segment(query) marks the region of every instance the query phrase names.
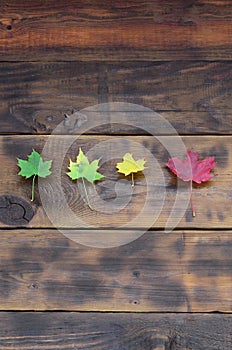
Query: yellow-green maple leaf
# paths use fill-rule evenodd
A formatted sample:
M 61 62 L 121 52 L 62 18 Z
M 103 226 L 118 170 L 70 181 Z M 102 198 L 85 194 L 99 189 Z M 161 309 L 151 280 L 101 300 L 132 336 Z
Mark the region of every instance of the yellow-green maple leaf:
M 73 162 L 70 158 L 70 163 L 68 168 L 69 172 L 65 173 L 73 180 L 83 179 L 82 180 L 88 205 L 91 210 L 93 210 L 93 209 L 90 203 L 87 191 L 84 180 L 85 179 L 91 183 L 93 184 L 94 182 L 103 178 L 104 176 L 97 171 L 99 167 L 99 159 L 95 160 L 90 163 L 88 159 L 84 154 L 81 148 L 79 148 L 79 153 L 76 159 L 76 162 Z
M 103 175 L 96 171 L 99 167 L 99 160 L 95 160 L 90 163 L 88 159 L 84 154 L 81 148 L 80 147 L 79 152 L 79 153 L 76 159 L 76 162 L 73 162 L 70 158 L 70 163 L 68 169 L 70 170 L 67 174 L 72 180 L 76 180 L 80 178 L 84 178 L 93 184 L 95 180 L 96 181 L 99 180 L 104 177 Z

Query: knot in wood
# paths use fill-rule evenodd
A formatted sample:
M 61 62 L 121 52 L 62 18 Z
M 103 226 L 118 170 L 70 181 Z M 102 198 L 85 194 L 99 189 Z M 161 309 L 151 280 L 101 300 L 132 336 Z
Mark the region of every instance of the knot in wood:
M 34 215 L 34 211 L 32 207 L 28 202 L 21 198 L 11 195 L 2 195 L 4 196 L 0 196 L 0 221 L 7 225 L 22 226 L 23 226 L 27 225 Z

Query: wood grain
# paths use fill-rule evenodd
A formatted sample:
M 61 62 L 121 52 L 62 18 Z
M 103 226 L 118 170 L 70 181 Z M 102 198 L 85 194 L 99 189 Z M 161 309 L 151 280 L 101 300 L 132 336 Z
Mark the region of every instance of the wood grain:
M 231 214 L 232 184 L 232 105 L 231 101 L 232 43 L 232 3 L 228 0 L 144 0 L 113 1 L 106 0 L 32 1 L 0 0 L 0 156 L 0 349 L 25 349 L 164 350 L 228 350 L 232 348 L 231 328 L 232 298 L 232 219 Z M 196 218 L 192 217 L 189 205 L 181 212 L 185 198 L 189 196 L 188 184 L 177 180 L 165 165 L 170 155 L 161 143 L 169 141 L 169 147 L 179 155 L 178 139 L 166 124 L 158 125 L 151 114 L 142 117 L 135 112 L 133 104 L 149 107 L 170 122 L 181 136 L 187 150 L 193 148 L 200 153 L 200 158 L 215 156 L 217 163 L 212 180 L 193 188 L 193 197 L 196 209 Z M 90 153 L 90 159 L 100 158 L 101 171 L 107 177 L 94 187 L 87 185 L 90 201 L 97 210 L 91 211 L 86 204 L 83 187 L 72 182 L 66 174 L 69 158 L 74 160 L 80 146 Z M 31 181 L 18 176 L 17 157 L 25 159 L 34 147 L 39 152 L 50 142 L 45 158 L 53 160 L 53 176 L 36 184 L 36 200 L 31 203 Z M 125 179 L 116 172 L 115 165 L 123 152 L 134 152 L 135 158 L 146 157 L 148 169 L 135 177 L 136 185 L 132 192 L 129 178 Z M 93 105 L 117 101 L 131 103 L 131 125 L 114 124 L 118 117 L 107 110 L 96 115 L 92 113 Z M 87 130 L 86 135 L 79 138 L 81 119 L 71 120 L 69 114 L 87 108 L 84 118 L 89 122 L 100 121 L 98 128 Z M 175 231 L 165 232 L 165 227 L 178 194 L 182 198 L 174 213 Z M 60 123 L 59 136 L 49 136 Z M 132 124 L 142 120 L 143 128 L 138 129 Z M 158 140 L 148 135 L 146 130 L 158 136 Z M 69 142 L 69 146 L 62 157 L 62 151 Z M 64 210 L 64 202 L 71 212 Z M 51 217 L 52 210 L 58 221 Z
M 2 63 L 0 69 L 0 94 L 1 98 L 0 117 L 1 124 L 0 133 L 27 133 L 50 134 L 64 119 L 65 113 L 69 114 L 74 110 L 79 110 L 90 107 L 98 103 L 117 102 L 126 102 L 144 106 L 156 111 L 169 121 L 180 134 L 232 134 L 231 112 L 232 108 L 231 97 L 232 86 L 231 82 L 232 62 L 226 62 L 142 62 L 117 63 L 79 62 L 65 63 Z M 88 131 L 89 133 L 114 134 L 144 134 L 144 130 L 124 125 L 111 124 L 107 126 L 102 126 Z M 151 118 L 144 119 L 144 127 L 157 134 L 167 133 L 167 130 L 160 130 Z M 111 122 L 117 118 L 116 114 L 110 118 Z M 136 106 L 131 106 L 132 112 Z
M 14 195 L 30 203 L 35 216 L 29 223 L 29 227 L 51 227 L 51 224 L 43 209 L 47 204 L 46 213 L 53 207 L 55 217 L 56 227 L 74 227 L 74 223 L 71 218 L 71 213 L 66 214 L 63 204 L 67 203 L 69 208 L 82 223 L 78 223 L 76 227 L 83 227 L 91 225 L 96 228 L 103 227 L 112 228 L 131 223 L 132 227 L 147 228 L 151 225 L 157 228 L 165 226 L 176 197 L 178 183 L 178 192 L 183 200 L 188 200 L 189 192 L 189 184 L 181 181 L 177 183 L 176 176 L 169 171 L 165 165 L 170 155 L 156 138 L 149 136 L 114 137 L 100 136 L 83 136 L 79 138 L 75 136 L 54 136 L 53 138 L 45 136 L 1 136 L 0 141 L 0 161 L 2 165 L 0 172 L 0 192 L 1 196 Z M 182 200 L 174 214 L 174 219 L 180 219 L 178 227 L 199 228 L 230 228 L 232 224 L 231 211 L 232 165 L 232 148 L 231 137 L 204 136 L 194 137 L 182 137 L 187 150 L 193 148 L 199 152 L 201 159 L 207 156 L 215 156 L 217 164 L 214 172 L 215 176 L 208 182 L 194 186 L 193 194 L 196 210 L 196 218 L 192 218 L 190 206 L 186 203 L 186 211 L 181 212 Z M 97 210 L 91 211 L 85 203 L 85 196 L 81 184 L 77 186 L 66 174 L 70 158 L 74 161 L 80 146 L 86 152 L 91 151 L 90 160 L 101 158 L 100 165 L 100 171 L 107 177 L 96 185 L 96 193 L 93 186 L 87 185 L 91 203 Z M 36 183 L 36 197 L 35 202 L 31 203 L 31 180 L 26 180 L 18 175 L 17 157 L 25 160 L 33 148 L 40 152 L 47 143 L 50 144 L 46 159 L 53 159 L 53 171 L 54 177 L 50 176 L 45 180 L 40 182 L 40 197 Z M 121 159 L 119 153 L 133 152 L 135 159 L 146 156 L 148 168 L 143 173 L 135 176 L 136 186 L 131 194 L 131 177 L 125 178 L 117 173 L 115 166 Z M 4 216 L 15 220 L 15 226 L 19 225 L 22 216 L 17 216 L 11 206 L 2 205 Z M 172 152 L 178 144 L 178 138 L 166 136 L 159 139 L 171 141 L 170 146 Z M 56 188 L 60 170 L 62 174 L 61 187 Z M 70 145 L 68 152 L 59 159 L 66 145 Z M 124 180 L 123 187 L 119 193 L 119 180 Z M 134 221 L 141 212 L 142 218 L 135 225 Z M 122 205 L 121 210 L 116 207 L 115 198 Z M 44 194 L 43 206 L 40 199 L 41 194 Z M 162 210 L 156 221 L 156 216 L 159 210 Z M 142 211 L 147 200 L 147 208 Z M 146 181 L 150 182 L 149 191 Z M 2 221 L 0 227 L 5 227 Z M 117 147 L 122 150 L 117 152 Z M 177 149 L 176 155 L 180 156 Z
M 120 350 L 124 349 L 149 350 L 153 349 L 162 350 L 175 350 L 179 349 L 194 350 L 205 349 L 216 350 L 221 349 L 226 350 L 230 350 L 232 345 L 230 332 L 232 324 L 231 315 L 210 315 L 198 314 L 200 315 L 172 314 L 167 315 L 159 314 L 153 314 L 141 315 L 136 314 L 92 313 L 61 313 L 57 312 L 49 313 L 31 313 L 1 312 L 0 319 L 2 334 L 0 338 L 0 345 L 7 350 L 18 349 L 22 350 L 31 349 L 46 349 L 51 348 L 60 350 L 63 349 L 83 349 L 104 350 Z
M 0 70 L 1 85 L 0 90 L 2 103 L 0 110 L 1 125 L 0 133 L 37 133 L 42 134 L 51 133 L 57 125 L 65 119 L 65 113 L 69 114 L 74 110 L 80 110 L 99 103 L 114 102 L 124 102 L 142 105 L 156 111 L 169 121 L 180 134 L 227 134 L 232 132 L 231 117 L 232 106 L 230 97 L 232 89 L 231 80 L 231 62 L 171 62 L 165 63 L 139 62 L 104 64 L 94 63 L 70 62 L 69 64 L 61 63 L 33 63 L 2 63 Z M 102 126 L 89 131 L 96 133 L 129 133 L 144 134 L 143 130 L 128 126 L 115 125 Z M 168 130 L 159 130 L 151 118 L 144 119 L 144 129 L 148 128 L 157 134 L 168 133 Z M 103 113 L 102 122 L 106 119 Z M 64 128 L 63 132 L 69 133 Z
M 56 230 L 36 230 L 23 229 L 19 230 L 1 230 L 0 251 L 1 264 L 0 285 L 0 310 L 35 310 L 98 311 L 163 312 L 231 312 L 232 302 L 231 288 L 232 278 L 231 272 L 232 262 L 232 245 L 231 241 L 232 231 L 178 231 L 167 233 L 160 231 L 151 231 L 129 244 L 113 248 L 103 249 L 87 247 L 69 239 Z M 106 236 L 115 235 L 115 231 L 110 230 L 104 231 L 99 230 L 95 232 L 97 240 L 107 240 Z M 116 235 L 123 235 L 125 231 L 117 231 Z M 88 230 L 79 233 L 88 236 Z
M 35 3 L 31 0 L 27 0 L 19 4 L 17 0 L 10 1 L 2 0 L 0 7 L 0 60 L 18 61 L 73 60 L 79 59 L 87 61 L 117 60 L 151 60 L 216 59 L 231 59 L 231 50 L 232 44 L 231 27 L 232 7 L 229 1 L 211 1 L 201 0 L 197 2 L 178 0 L 174 4 L 172 0 L 163 2 L 159 0 L 151 1 L 147 0 L 143 2 L 132 0 L 124 2 L 98 1 L 89 2 L 72 0 L 67 4 L 61 0 L 57 1 L 52 0 L 45 6 L 42 0 Z

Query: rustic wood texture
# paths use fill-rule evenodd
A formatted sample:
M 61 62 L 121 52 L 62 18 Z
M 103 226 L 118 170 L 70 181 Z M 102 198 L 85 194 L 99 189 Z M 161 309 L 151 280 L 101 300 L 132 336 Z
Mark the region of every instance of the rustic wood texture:
M 212 315 L 200 314 L 201 315 L 172 314 L 167 315 L 159 314 L 135 315 L 107 313 L 109 314 L 93 313 L 63 313 L 55 312 L 51 314 L 47 313 L 30 313 L 1 312 L 0 317 L 1 331 L 0 344 L 4 349 L 9 350 L 18 349 L 22 350 L 31 349 L 65 349 L 69 350 L 73 349 L 114 350 L 149 350 L 153 349 L 162 350 L 176 350 L 181 349 L 190 350 L 216 350 L 221 349 L 226 350 L 230 350 L 232 346 L 230 331 L 232 326 L 231 315 Z
M 232 231 L 176 231 L 168 234 L 160 231 L 150 231 L 130 244 L 114 248 L 104 249 L 87 247 L 70 240 L 56 230 L 1 230 L 0 251 L 1 264 L 0 285 L 0 310 L 50 310 L 97 311 L 164 312 L 232 312 L 232 301 L 231 288 L 232 246 L 231 241 Z M 106 231 L 97 230 L 96 234 L 100 241 L 105 234 L 110 235 L 116 233 L 110 230 Z M 124 234 L 123 230 L 117 234 Z
M 232 38 L 231 31 L 231 25 L 232 9 L 230 1 L 207 0 L 193 1 L 178 0 L 174 2 L 157 0 L 153 1 L 147 1 L 132 0 L 124 2 L 120 1 L 95 1 L 89 2 L 72 0 L 64 4 L 64 0 L 52 0 L 45 4 L 42 0 L 36 2 L 29 0 L 23 2 L 2 0 L 0 7 L 0 59 L 15 61 L 75 60 L 80 59 L 86 61 L 119 60 L 145 60 L 220 59 L 231 59 Z
M 138 227 L 147 228 L 151 217 L 161 207 L 161 213 L 156 222 L 154 218 L 153 227 L 164 227 L 170 214 L 177 193 L 177 183 L 176 176 L 167 169 L 165 164 L 170 156 L 168 152 L 154 137 L 148 136 L 113 137 L 101 136 L 82 136 L 74 141 L 62 162 L 56 160 L 60 155 L 59 145 L 70 140 L 70 136 L 53 136 L 57 141 L 57 147 L 51 151 L 51 159 L 53 159 L 53 173 L 56 174 L 62 167 L 62 183 L 65 199 L 72 210 L 88 225 L 95 227 L 118 227 L 132 221 L 141 211 L 147 197 L 151 202 Z M 192 217 L 190 206 L 188 206 L 178 226 L 184 228 L 230 228 L 232 224 L 231 209 L 232 167 L 232 141 L 230 136 L 223 137 L 209 136 L 192 137 L 186 136 L 183 140 L 187 150 L 193 148 L 199 152 L 200 159 L 209 156 L 215 156 L 217 164 L 214 172 L 215 176 L 209 181 L 200 185 L 194 185 L 193 194 L 196 210 L 196 218 Z M 98 201 L 103 200 L 103 210 L 111 208 L 111 201 L 115 199 L 117 189 L 116 184 L 118 180 L 125 179 L 125 190 L 118 196 L 124 201 L 130 196 L 131 186 L 131 181 L 130 177 L 125 178 L 117 173 L 115 166 L 120 159 L 113 146 L 107 147 L 104 142 L 114 141 L 122 146 L 123 152 L 133 152 L 136 158 L 143 157 L 146 150 L 150 151 L 160 166 L 160 170 L 156 167 L 152 171 L 155 160 L 151 157 L 147 164 L 150 169 L 145 170 L 144 174 L 138 174 L 135 178 L 136 183 L 130 202 L 121 210 L 112 215 L 112 211 L 105 213 L 99 210 L 91 211 L 83 200 L 84 196 L 82 186 L 78 187 L 66 174 L 70 158 L 74 160 L 80 147 L 86 152 L 98 146 L 93 154 L 93 159 L 101 158 L 100 171 L 107 177 L 95 186 L 100 197 L 96 197 L 93 186 L 88 185 L 89 196 L 93 206 L 98 205 Z M 17 165 L 17 158 L 27 159 L 27 155 L 34 149 L 41 152 L 49 137 L 45 136 L 1 136 L 0 141 L 0 161 L 2 165 L 0 172 L 0 192 L 1 196 L 13 195 L 27 201 L 34 211 L 34 216 L 28 225 L 33 228 L 51 227 L 51 223 L 45 214 L 39 196 L 38 187 L 36 183 L 36 197 L 35 202 L 31 203 L 31 179 L 27 180 L 17 175 L 20 170 Z M 6 216 L 10 217 L 10 226 L 14 220 L 16 226 L 20 225 L 20 221 L 24 212 L 19 204 L 19 212 L 16 211 L 16 205 L 12 207 L 11 203 L 3 197 L 1 206 L 0 215 L 4 218 L 0 224 L 3 228 Z M 57 216 L 62 217 L 61 206 L 63 201 L 59 190 L 55 191 L 57 196 L 52 205 L 56 206 Z M 178 190 L 184 195 L 184 190 L 188 199 L 189 183 L 179 181 Z M 146 178 L 151 178 L 152 182 L 149 192 L 147 189 Z M 47 200 L 54 198 L 52 189 L 48 194 Z M 69 217 L 67 217 L 65 227 L 69 227 Z M 48 177 L 42 184 L 50 183 Z M 138 148 L 134 142 L 138 143 L 142 148 Z M 105 162 L 106 156 L 109 156 L 109 161 Z M 166 196 L 162 195 L 166 189 Z M 179 217 L 178 210 L 175 215 Z M 56 181 L 56 176 L 51 182 Z M 165 199 L 164 205 L 161 198 Z M 160 137 L 166 139 L 171 137 Z
M 181 62 L 160 62 L 98 63 L 75 62 L 63 63 L 2 63 L 0 67 L 0 94 L 1 98 L 0 117 L 1 122 L 0 133 L 35 133 L 44 134 L 51 133 L 58 124 L 64 120 L 65 113 L 69 114 L 74 110 L 80 110 L 99 103 L 114 102 L 128 102 L 148 107 L 158 112 L 169 121 L 179 134 L 232 134 L 231 114 L 232 110 L 231 95 L 232 87 L 231 80 L 232 62 Z M 107 133 L 127 133 L 142 134 L 144 131 L 123 125 L 112 125 L 95 129 L 88 132 Z M 154 133 L 159 134 L 165 133 L 165 129 L 160 131 L 150 117 L 148 124 Z M 143 124 L 146 128 L 146 120 Z
M 228 0 L 144 0 L 113 1 L 108 0 L 32 1 L 0 0 L 0 163 L 0 349 L 25 349 L 166 350 L 228 350 L 232 348 L 231 326 L 232 300 L 231 288 L 232 284 L 232 219 L 231 215 L 232 185 L 232 120 L 231 116 L 232 28 L 232 3 Z M 200 153 L 200 158 L 215 156 L 217 163 L 212 180 L 194 187 L 193 194 L 197 217 L 192 217 L 190 207 L 180 215 L 185 193 L 188 197 L 188 184 L 178 180 L 164 165 L 170 156 L 158 140 L 145 133 L 160 135 L 175 149 L 178 139 L 165 123 L 158 126 L 152 115 L 143 118 L 135 113 L 131 104 L 131 121 L 144 120 L 144 130 L 129 125 L 115 124 L 115 117 L 108 111 L 92 114 L 93 105 L 115 101 L 126 102 L 151 108 L 169 121 L 182 137 L 187 149 L 193 148 Z M 93 158 L 101 158 L 101 171 L 107 177 L 93 187 L 87 186 L 92 205 L 104 210 L 91 211 L 83 199 L 83 188 L 72 182 L 65 173 L 70 157 L 74 160 L 80 146 L 86 152 L 94 147 Z M 40 195 L 37 183 L 35 201 L 31 202 L 31 181 L 18 176 L 17 157 L 25 159 L 33 147 L 40 152 L 49 139 L 59 141 L 56 148 L 50 150 L 55 176 L 39 183 Z M 117 143 L 137 157 L 148 157 L 148 169 L 135 177 L 136 185 L 132 193 L 129 177 L 122 186 L 115 168 L 118 158 Z M 83 119 L 72 120 L 67 116 L 84 108 L 90 108 L 84 117 L 88 121 L 99 120 L 101 125 L 86 132 L 71 145 L 62 161 L 58 162 L 62 147 L 79 132 Z M 164 230 L 178 194 L 182 199 L 174 215 L 176 222 L 175 230 L 169 233 Z M 82 220 L 76 226 L 61 204 L 67 202 L 72 213 Z M 49 207 L 53 208 L 56 215 L 60 220 L 58 225 L 49 221 Z M 125 202 L 125 207 L 115 213 L 113 205 L 117 200 Z M 62 187 L 64 199 L 58 185 L 58 168 L 62 168 Z M 60 123 L 59 136 L 48 137 Z M 141 219 L 139 215 L 148 202 L 148 208 Z M 152 187 L 146 185 L 150 175 L 152 179 Z M 150 230 L 141 236 L 140 227 L 146 231 L 151 226 Z M 157 221 L 154 215 L 162 208 Z M 54 229 L 61 224 L 63 231 Z M 107 118 L 109 125 L 102 125 Z

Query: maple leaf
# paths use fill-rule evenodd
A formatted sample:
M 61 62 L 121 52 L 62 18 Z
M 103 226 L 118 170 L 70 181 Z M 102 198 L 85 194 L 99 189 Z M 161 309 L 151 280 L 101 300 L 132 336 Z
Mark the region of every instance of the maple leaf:
M 192 182 L 195 182 L 199 184 L 208 180 L 213 177 L 209 172 L 215 167 L 216 163 L 214 157 L 208 157 L 200 161 L 198 160 L 199 156 L 198 152 L 190 151 L 186 152 L 186 156 L 185 160 L 181 160 L 178 158 L 170 158 L 166 165 L 170 170 L 180 178 L 185 181 L 190 181 L 190 198 L 192 210 L 192 215 L 195 216 L 195 212 L 193 203 L 192 198 Z
M 19 158 L 17 158 L 18 162 L 18 165 L 21 169 L 18 175 L 24 176 L 27 179 L 33 176 L 32 185 L 32 194 L 31 201 L 35 200 L 34 199 L 34 187 L 36 175 L 40 177 L 45 178 L 51 174 L 50 167 L 51 169 L 52 160 L 47 161 L 43 161 L 43 160 L 40 154 L 33 149 L 31 154 L 29 155 L 28 156 L 28 160 L 24 160 Z
M 93 208 L 91 207 L 87 191 L 84 180 L 85 179 L 91 183 L 93 184 L 95 180 L 96 181 L 102 179 L 104 176 L 98 172 L 97 171 L 99 167 L 99 160 L 95 160 L 90 163 L 88 159 L 84 154 L 81 148 L 79 148 L 79 153 L 76 159 L 76 162 L 73 162 L 70 158 L 70 163 L 68 168 L 70 171 L 66 173 L 72 180 L 75 180 L 82 179 L 83 184 L 87 201 L 88 205 L 91 210 L 93 210 Z
M 119 163 L 118 162 L 116 166 L 117 168 L 119 173 L 123 173 L 126 176 L 130 174 L 132 174 L 132 187 L 134 187 L 134 179 L 133 174 L 143 170 L 145 169 L 144 165 L 146 161 L 145 159 L 140 159 L 136 161 L 130 153 L 126 153 L 123 157 L 123 161 Z

